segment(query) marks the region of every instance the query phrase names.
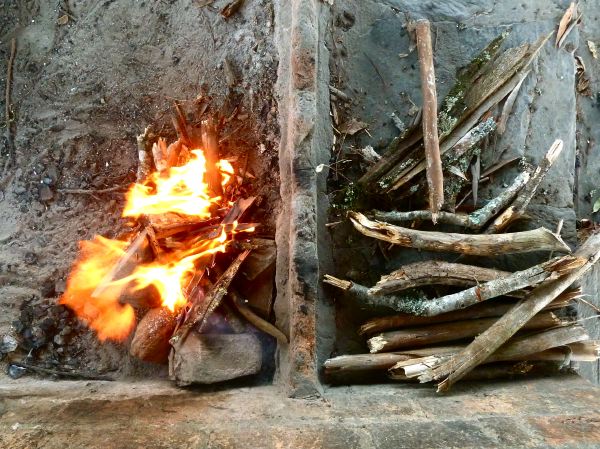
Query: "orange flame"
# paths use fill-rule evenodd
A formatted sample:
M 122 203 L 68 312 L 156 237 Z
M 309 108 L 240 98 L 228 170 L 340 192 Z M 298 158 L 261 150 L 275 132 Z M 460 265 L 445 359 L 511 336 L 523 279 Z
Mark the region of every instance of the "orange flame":
M 197 269 L 201 259 L 217 252 L 224 252 L 236 229 L 237 221 L 233 226 L 221 227 L 218 237 L 209 239 L 191 238 L 186 241 L 182 249 L 162 253 L 154 261 L 137 265 L 128 276 L 115 280 L 110 279 L 110 270 L 126 253 L 129 243 L 97 236 L 91 241 L 80 242 L 81 252 L 70 274 L 65 292 L 59 301 L 74 310 L 76 314 L 98 333 L 98 339 L 121 341 L 126 339 L 135 326 L 135 315 L 133 307 L 118 301 L 126 290 L 138 291 L 152 285 L 160 295 L 162 305 L 174 313 L 186 305 L 185 287 Z M 215 205 L 224 205 L 220 197 L 212 196 L 205 178 L 206 170 L 206 160 L 202 150 L 192 150 L 190 160 L 183 166 L 170 168 L 162 173 L 153 172 L 143 184 L 133 184 L 126 194 L 126 201 L 123 217 L 137 217 L 144 215 L 175 213 L 197 217 L 201 219 L 210 218 Z M 222 176 L 224 188 L 236 173 L 228 161 L 222 160 L 217 164 Z

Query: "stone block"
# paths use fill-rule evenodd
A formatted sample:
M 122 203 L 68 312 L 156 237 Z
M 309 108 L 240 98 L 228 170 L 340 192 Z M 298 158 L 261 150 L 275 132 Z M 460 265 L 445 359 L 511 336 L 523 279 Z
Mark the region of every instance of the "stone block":
M 252 334 L 199 334 L 192 332 L 187 338 L 181 348 L 175 353 L 170 371 L 172 379 L 176 381 L 179 386 L 185 386 L 193 384 L 210 384 L 255 374 L 260 371 L 262 359 L 262 350 L 258 338 Z

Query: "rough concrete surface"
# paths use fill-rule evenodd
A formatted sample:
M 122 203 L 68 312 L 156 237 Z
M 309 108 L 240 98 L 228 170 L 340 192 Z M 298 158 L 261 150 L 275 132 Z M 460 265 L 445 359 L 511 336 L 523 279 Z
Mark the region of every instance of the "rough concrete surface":
M 465 384 L 448 396 L 436 395 L 430 388 L 410 385 L 355 386 L 325 389 L 323 399 L 312 400 L 286 399 L 274 387 L 181 390 L 164 383 L 152 382 L 129 383 L 21 381 L 0 384 L 0 447 L 14 449 L 104 448 L 115 449 L 146 448 L 216 449 L 221 448 L 266 449 L 285 448 L 435 449 L 534 448 L 595 448 L 600 437 L 600 397 L 597 390 L 576 376 L 566 376 L 558 382 L 553 379 L 493 384 Z

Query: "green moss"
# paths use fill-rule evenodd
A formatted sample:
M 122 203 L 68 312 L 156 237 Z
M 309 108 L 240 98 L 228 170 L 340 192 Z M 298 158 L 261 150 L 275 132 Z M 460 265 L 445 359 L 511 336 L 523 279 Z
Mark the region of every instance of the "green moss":
M 346 187 L 341 190 L 332 204 L 331 207 L 337 210 L 362 210 L 366 195 L 364 191 L 357 183 L 350 182 Z

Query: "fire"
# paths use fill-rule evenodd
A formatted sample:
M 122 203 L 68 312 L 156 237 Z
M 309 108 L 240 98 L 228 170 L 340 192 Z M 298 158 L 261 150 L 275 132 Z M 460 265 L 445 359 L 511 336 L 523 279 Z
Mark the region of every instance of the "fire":
M 160 253 L 152 262 L 140 263 L 127 275 L 118 279 L 111 279 L 111 270 L 126 253 L 130 242 L 107 239 L 97 235 L 93 240 L 80 242 L 81 251 L 68 278 L 67 289 L 59 301 L 74 310 L 77 315 L 96 331 L 100 340 L 124 341 L 135 327 L 136 320 L 133 306 L 119 302 L 124 291 L 137 291 L 153 286 L 159 294 L 162 305 L 175 314 L 188 303 L 185 292 L 188 283 L 201 263 L 206 264 L 214 253 L 224 252 L 238 226 L 237 222 L 220 228 L 214 238 L 191 237 L 173 250 Z M 126 203 L 122 216 L 135 217 L 173 213 L 201 219 L 210 219 L 216 209 L 228 204 L 220 197 L 212 194 L 205 179 L 206 170 L 206 160 L 202 150 L 192 150 L 190 160 L 183 166 L 170 168 L 162 173 L 154 172 L 141 184 L 133 184 L 126 194 Z M 234 177 L 234 169 L 229 161 L 222 160 L 217 164 L 224 188 Z M 242 232 L 251 232 L 253 228 L 247 228 Z

